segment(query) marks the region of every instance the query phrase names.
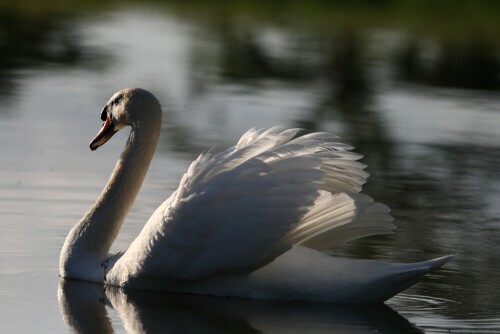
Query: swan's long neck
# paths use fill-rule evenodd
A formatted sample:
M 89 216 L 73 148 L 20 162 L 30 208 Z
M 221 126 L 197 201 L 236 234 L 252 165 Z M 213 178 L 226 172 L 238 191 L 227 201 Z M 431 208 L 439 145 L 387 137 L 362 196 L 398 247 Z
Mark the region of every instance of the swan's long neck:
M 161 121 L 149 126 L 132 128 L 125 148 L 119 159 L 111 176 L 98 199 L 82 219 L 70 232 L 61 251 L 60 266 L 61 276 L 88 279 L 90 277 L 80 277 L 89 275 L 93 270 L 85 267 L 98 265 L 107 258 L 109 250 L 119 231 L 139 191 L 155 151 L 161 128 Z

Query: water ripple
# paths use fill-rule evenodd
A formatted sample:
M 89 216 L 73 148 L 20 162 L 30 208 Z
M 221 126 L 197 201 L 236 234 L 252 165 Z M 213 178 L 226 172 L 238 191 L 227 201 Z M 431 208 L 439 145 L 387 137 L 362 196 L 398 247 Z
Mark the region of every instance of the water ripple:
M 459 302 L 448 299 L 419 295 L 401 294 L 390 300 L 388 304 L 409 320 L 427 333 L 500 333 L 500 317 L 459 319 L 451 318 L 445 314 L 451 308 L 451 304 L 460 304 Z

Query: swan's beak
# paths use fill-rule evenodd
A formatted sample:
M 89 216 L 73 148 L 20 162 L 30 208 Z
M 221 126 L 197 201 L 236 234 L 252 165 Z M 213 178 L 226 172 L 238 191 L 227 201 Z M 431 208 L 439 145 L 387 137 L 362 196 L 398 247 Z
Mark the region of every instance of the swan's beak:
M 114 135 L 116 131 L 115 131 L 113 123 L 109 117 L 108 115 L 102 128 L 101 129 L 94 139 L 91 141 L 90 145 L 90 149 L 93 151 L 105 143 Z

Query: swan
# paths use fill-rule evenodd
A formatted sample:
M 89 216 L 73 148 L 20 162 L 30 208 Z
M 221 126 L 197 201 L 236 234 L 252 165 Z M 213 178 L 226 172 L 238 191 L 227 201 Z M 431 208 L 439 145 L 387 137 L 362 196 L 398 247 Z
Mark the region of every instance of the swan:
M 220 153 L 203 152 L 191 165 L 181 179 L 178 189 L 156 209 L 140 233 L 124 253 L 109 254 L 110 249 L 137 195 L 155 151 L 162 124 L 162 111 L 159 101 L 147 90 L 129 87 L 114 94 L 104 107 L 100 115 L 104 125 L 90 144 L 90 150 L 96 150 L 122 128 L 131 126 L 127 142 L 112 174 L 99 197 L 84 216 L 70 231 L 63 245 L 60 257 L 60 277 L 92 281 L 125 288 L 251 298 L 350 303 L 376 303 L 384 301 L 417 282 L 421 277 L 446 263 L 452 255 L 418 263 L 403 264 L 369 260 L 336 258 L 321 252 L 343 242 L 371 235 L 391 233 L 394 228 L 388 207 L 359 192 L 368 176 L 358 154 L 332 134 L 323 132 L 305 134 L 299 129 L 272 128 L 265 130 L 251 129 L 243 135 L 236 145 Z

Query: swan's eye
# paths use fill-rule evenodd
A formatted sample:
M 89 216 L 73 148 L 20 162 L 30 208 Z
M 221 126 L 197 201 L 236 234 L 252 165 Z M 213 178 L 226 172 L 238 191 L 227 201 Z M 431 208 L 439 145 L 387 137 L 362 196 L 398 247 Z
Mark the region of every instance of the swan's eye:
M 123 98 L 123 96 L 121 95 L 119 96 L 118 96 L 114 99 L 113 100 L 111 103 L 111 105 L 115 106 L 116 105 L 120 103 L 120 102 Z

